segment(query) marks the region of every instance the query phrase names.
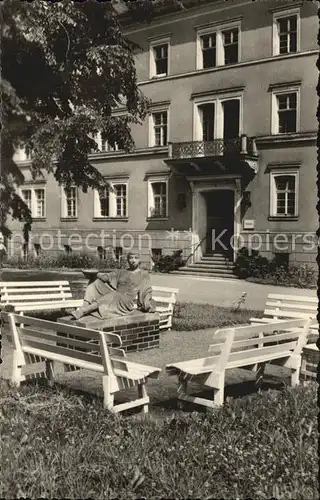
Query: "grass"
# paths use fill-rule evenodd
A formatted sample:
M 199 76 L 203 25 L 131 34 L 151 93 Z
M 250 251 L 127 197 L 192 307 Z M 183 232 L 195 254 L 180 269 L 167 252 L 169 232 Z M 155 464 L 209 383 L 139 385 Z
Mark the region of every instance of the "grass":
M 313 279 L 306 282 L 301 281 L 294 279 L 293 281 L 291 278 L 282 280 L 275 276 L 270 276 L 264 277 L 250 277 L 246 279 L 246 281 L 265 285 L 279 286 L 291 288 L 290 287 L 305 289 L 317 289 L 317 275 Z
M 133 499 L 145 497 L 149 499 L 172 498 L 246 498 L 268 499 L 274 497 L 280 500 L 317 498 L 317 425 L 316 384 L 280 391 L 269 391 L 227 402 L 223 408 L 213 414 L 179 413 L 162 420 L 118 417 L 105 411 L 98 399 L 76 395 L 62 389 L 28 386 L 15 389 L 2 382 L 0 387 L 2 454 L 2 466 L 0 492 L 1 498 L 31 497 Z
M 202 330 L 203 329 L 215 327 L 219 328 L 232 325 L 249 323 L 251 317 L 263 317 L 263 311 L 252 310 L 239 307 L 222 307 L 209 304 L 197 304 L 189 302 L 177 302 L 174 310 L 173 319 L 173 330 L 180 331 Z

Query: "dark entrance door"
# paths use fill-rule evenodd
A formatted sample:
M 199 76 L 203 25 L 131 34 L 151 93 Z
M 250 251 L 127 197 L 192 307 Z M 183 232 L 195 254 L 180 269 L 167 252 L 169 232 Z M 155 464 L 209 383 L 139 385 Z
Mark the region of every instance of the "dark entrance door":
M 231 190 L 214 190 L 205 194 L 207 206 L 207 230 L 206 249 L 208 253 L 222 253 L 231 259 L 233 255 L 233 250 L 231 245 L 232 241 L 231 239 L 234 233 L 234 192 Z

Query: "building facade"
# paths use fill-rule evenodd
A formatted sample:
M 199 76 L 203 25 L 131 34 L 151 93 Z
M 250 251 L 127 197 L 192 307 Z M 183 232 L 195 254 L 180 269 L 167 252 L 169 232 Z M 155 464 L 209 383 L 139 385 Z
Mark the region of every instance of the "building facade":
M 34 219 L 28 252 L 84 251 L 103 256 L 112 246 L 118 253 L 138 245 L 145 261 L 150 260 L 150 249 L 159 254 L 171 254 L 172 250 L 181 249 L 191 263 L 199 260 L 204 253 L 222 252 L 233 260 L 239 247 L 251 246 L 267 257 L 286 262 L 316 264 L 317 245 L 315 238 L 318 223 L 316 181 L 317 32 L 318 26 L 316 1 L 292 2 L 280 1 L 257 2 L 236 0 L 231 2 L 214 1 L 160 16 L 148 24 L 126 26 L 125 34 L 142 48 L 136 55 L 136 67 L 140 89 L 152 100 L 151 114 L 142 125 L 133 125 L 132 133 L 136 148 L 130 155 L 110 148 L 98 138 L 101 152 L 92 154 L 91 161 L 107 177 L 114 189 L 101 195 L 72 188 L 68 193 L 49 176 L 44 180 L 32 182 L 28 161 L 21 150 L 16 155 L 26 180 L 20 192 L 31 208 Z M 23 252 L 20 223 L 14 222 L 12 226 L 13 235 L 9 245 L 11 252 Z

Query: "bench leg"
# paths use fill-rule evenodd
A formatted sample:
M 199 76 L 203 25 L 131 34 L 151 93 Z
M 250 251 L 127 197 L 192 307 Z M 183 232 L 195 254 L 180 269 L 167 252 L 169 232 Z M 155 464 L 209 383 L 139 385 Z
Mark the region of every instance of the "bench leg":
M 184 377 L 184 376 L 180 374 L 178 377 L 179 387 L 178 385 L 177 393 L 178 397 L 177 405 L 178 409 L 183 409 L 184 404 L 182 400 L 178 398 L 181 397 L 179 396 L 187 395 L 187 381 Z
M 139 398 L 145 398 L 147 397 L 147 393 L 145 385 L 145 383 L 140 383 L 142 384 L 138 384 L 138 394 Z M 143 413 L 148 413 L 149 408 L 147 407 L 149 406 L 148 404 L 144 404 L 143 407 Z
M 106 375 L 102 377 L 103 390 L 104 396 L 104 403 L 103 401 L 104 408 L 106 408 L 111 411 L 113 411 L 114 405 L 114 394 L 111 394 L 110 387 L 110 376 Z
M 54 362 L 51 360 L 47 360 L 45 361 L 46 367 L 46 377 L 48 381 L 49 386 L 52 387 L 54 384 Z
M 11 382 L 19 387 L 21 383 L 21 382 L 25 380 L 25 376 L 21 374 L 22 368 L 27 363 L 21 363 L 22 359 L 21 360 L 22 355 L 24 359 L 24 354 L 19 352 L 15 350 L 13 352 L 12 367 L 11 376 L 10 378 Z
M 299 367 L 293 369 L 291 376 L 291 386 L 294 387 L 298 385 L 299 385 L 299 378 L 300 370 L 300 366 L 297 366 Z
M 261 363 L 256 365 L 255 375 L 256 379 L 255 382 L 257 388 L 258 388 L 262 385 L 265 369 L 265 363 Z
M 218 384 L 217 383 L 218 387 L 214 390 L 214 404 L 217 406 L 222 406 L 224 402 L 225 379 L 225 377 L 224 373 L 223 373 L 219 375 Z

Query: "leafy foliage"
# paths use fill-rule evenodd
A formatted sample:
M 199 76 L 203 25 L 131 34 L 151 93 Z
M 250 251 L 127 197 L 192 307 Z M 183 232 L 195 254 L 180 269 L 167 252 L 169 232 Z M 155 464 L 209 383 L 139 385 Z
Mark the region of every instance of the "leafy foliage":
M 100 131 L 111 146 L 118 144 L 119 148 L 129 152 L 134 147 L 130 127 L 132 123 L 140 123 L 145 117 L 148 110 L 148 102 L 138 88 L 134 60 L 134 51 L 139 49 L 123 36 L 120 23 L 111 1 L 102 3 L 92 0 L 77 3 L 66 0 L 54 3 L 37 0 L 30 3 L 17 0 L 4 0 L 1 5 L 2 27 L 2 127 L 1 143 L 2 165 L 0 190 L 1 206 L 1 230 L 4 235 L 11 235 L 6 222 L 9 215 L 15 219 L 24 221 L 26 237 L 32 222 L 30 210 L 16 192 L 16 187 L 23 183 L 23 176 L 12 158 L 17 147 L 26 146 L 27 151 L 32 152 L 32 175 L 37 178 L 46 171 L 53 172 L 56 180 L 68 187 L 73 183 L 85 191 L 90 187 L 100 190 L 107 185 L 101 173 L 89 163 L 88 154 L 98 148 L 92 137 Z M 119 106 L 126 110 L 125 114 L 112 115 L 112 111 Z
M 176 270 L 185 265 L 182 256 L 182 249 L 173 251 L 172 255 L 168 255 L 160 256 L 152 255 L 152 259 L 154 263 L 153 269 L 155 272 L 168 273 L 172 271 Z
M 313 267 L 306 265 L 299 265 L 291 264 L 286 267 L 277 263 L 275 259 L 269 261 L 267 258 L 261 256 L 258 251 L 243 247 L 239 250 L 235 264 L 235 274 L 240 278 L 261 283 L 283 286 L 291 286 L 301 288 L 315 288 L 317 284 L 318 273 Z
M 115 259 L 112 258 L 102 259 L 93 255 L 91 255 L 84 253 L 73 253 L 69 255 L 62 253 L 56 256 L 45 255 L 45 254 L 37 256 L 28 255 L 27 257 L 10 257 L 2 263 L 6 268 L 30 269 L 89 269 L 93 268 L 104 269 L 111 269 L 121 267 L 127 267 L 127 262 L 125 261 L 120 263 Z

